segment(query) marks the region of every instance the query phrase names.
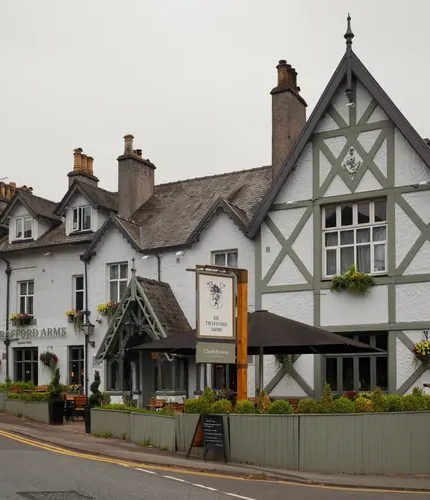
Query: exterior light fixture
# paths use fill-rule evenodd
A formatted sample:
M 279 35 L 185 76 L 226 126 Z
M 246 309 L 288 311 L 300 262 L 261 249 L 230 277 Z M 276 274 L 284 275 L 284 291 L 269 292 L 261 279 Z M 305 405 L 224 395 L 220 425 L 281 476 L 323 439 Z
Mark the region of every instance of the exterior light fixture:
M 82 324 L 81 328 L 86 338 L 87 343 L 92 347 L 94 348 L 95 347 L 95 343 L 94 341 L 90 341 L 89 338 L 93 335 L 95 327 L 95 325 L 90 322 L 87 315 L 85 322 Z

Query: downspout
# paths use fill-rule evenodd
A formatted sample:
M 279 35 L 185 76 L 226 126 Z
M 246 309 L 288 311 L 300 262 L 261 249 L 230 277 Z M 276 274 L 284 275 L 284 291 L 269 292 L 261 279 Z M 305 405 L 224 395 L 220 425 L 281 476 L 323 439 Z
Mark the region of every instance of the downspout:
M 84 280 L 85 302 L 85 309 L 84 313 L 86 322 L 89 322 L 88 297 L 88 272 L 87 268 L 89 260 L 91 259 L 94 254 L 91 254 L 87 256 L 81 255 L 81 259 L 84 263 Z M 84 372 L 85 376 L 84 383 L 85 381 L 84 388 L 85 394 L 88 398 L 88 384 L 89 380 L 88 375 L 88 347 L 89 341 L 88 336 L 84 335 L 85 339 L 84 350 Z
M 5 257 L 1 256 L 0 257 L 6 264 L 6 268 L 5 272 L 7 276 L 6 304 L 6 332 L 5 336 L 4 343 L 6 347 L 6 381 L 9 380 L 9 348 L 10 344 L 9 329 L 9 320 L 10 312 L 9 308 L 10 300 L 10 279 L 12 270 L 9 261 Z
M 160 281 L 161 281 L 161 256 L 157 254 L 156 253 L 157 263 L 157 280 Z

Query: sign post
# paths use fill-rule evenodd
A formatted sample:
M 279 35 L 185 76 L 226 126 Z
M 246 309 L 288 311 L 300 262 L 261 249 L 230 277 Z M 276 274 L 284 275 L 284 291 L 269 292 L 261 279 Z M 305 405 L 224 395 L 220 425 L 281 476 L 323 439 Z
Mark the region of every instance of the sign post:
M 197 334 L 196 363 L 208 363 L 237 364 L 237 400 L 247 400 L 247 373 L 248 365 L 247 361 L 248 339 L 248 271 L 244 269 L 216 266 L 196 266 L 196 283 L 197 315 L 196 327 Z

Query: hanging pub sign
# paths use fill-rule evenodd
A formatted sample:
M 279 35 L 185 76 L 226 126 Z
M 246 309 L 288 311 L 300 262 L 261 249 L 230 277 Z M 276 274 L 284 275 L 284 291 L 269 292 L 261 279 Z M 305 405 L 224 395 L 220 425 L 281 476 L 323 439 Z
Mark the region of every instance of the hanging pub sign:
M 196 274 L 197 310 L 197 328 L 196 363 L 213 363 L 234 364 L 236 360 L 236 348 L 235 344 L 236 332 L 236 276 L 232 274 L 197 270 Z

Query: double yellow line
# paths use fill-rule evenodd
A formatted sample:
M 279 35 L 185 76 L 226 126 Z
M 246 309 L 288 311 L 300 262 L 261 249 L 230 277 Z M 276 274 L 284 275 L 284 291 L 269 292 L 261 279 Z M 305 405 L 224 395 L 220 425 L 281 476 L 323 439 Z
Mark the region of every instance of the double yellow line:
M 404 495 L 413 494 L 430 495 L 429 491 L 410 491 L 389 489 L 371 488 L 358 488 L 309 484 L 278 480 L 269 480 L 255 479 L 208 472 L 203 472 L 190 469 L 161 466 L 119 460 L 70 450 L 60 447 L 44 443 L 9 432 L 0 429 L 0 436 L 37 448 L 66 456 L 123 466 L 129 468 L 137 468 L 150 470 L 164 472 L 216 478 L 228 480 L 264 482 L 269 482 L 287 486 L 313 488 L 346 491 L 352 491 L 358 493 L 400 493 Z

